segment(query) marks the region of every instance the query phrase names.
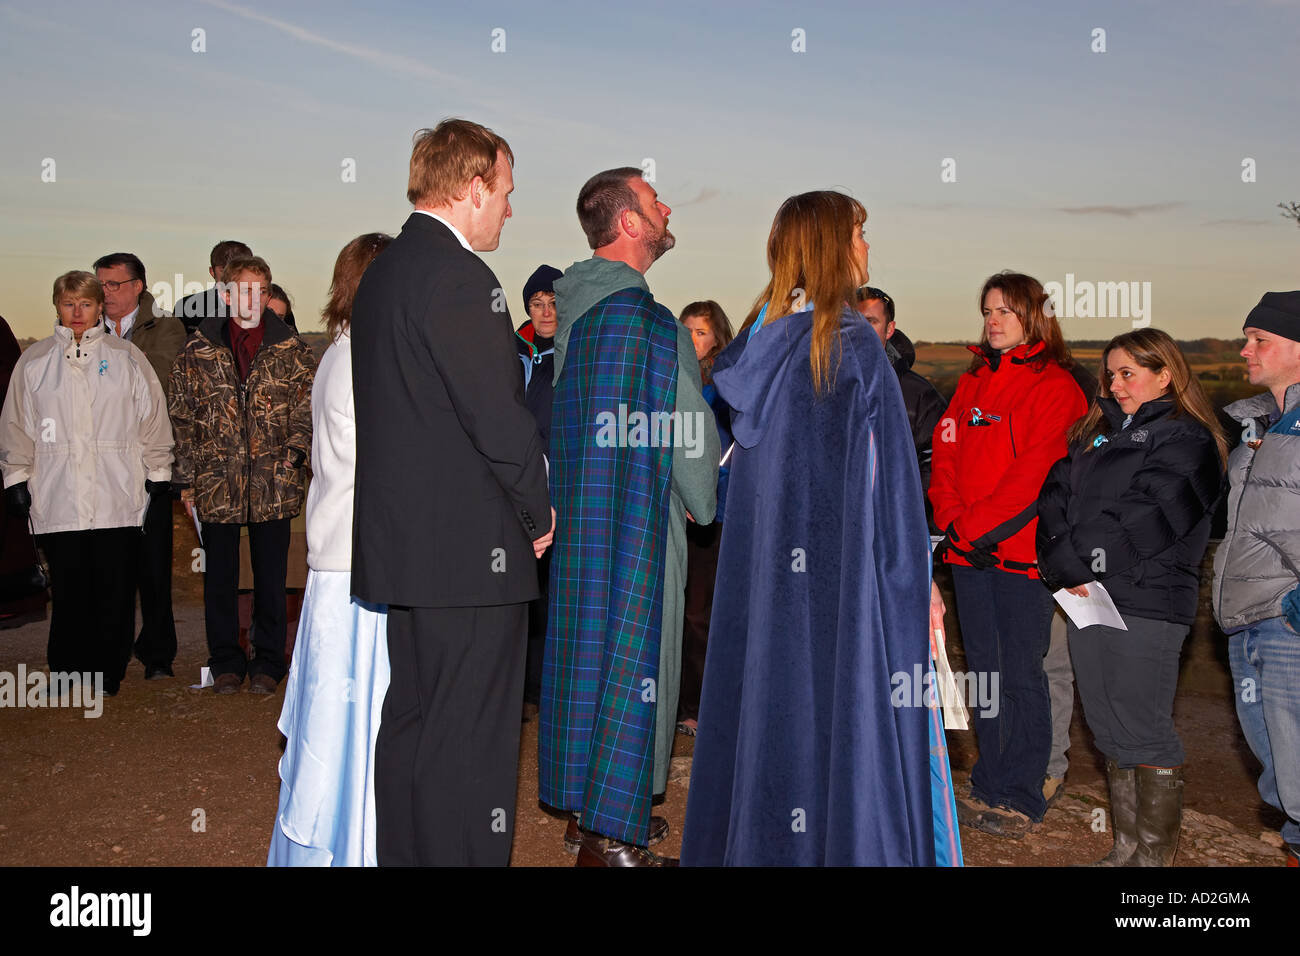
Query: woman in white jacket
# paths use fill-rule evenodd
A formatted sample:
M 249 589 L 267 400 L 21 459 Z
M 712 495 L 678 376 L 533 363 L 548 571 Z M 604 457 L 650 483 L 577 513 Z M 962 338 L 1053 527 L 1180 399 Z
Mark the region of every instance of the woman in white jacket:
M 144 353 L 130 343 L 104 332 L 102 286 L 91 273 L 73 270 L 55 280 L 52 297 L 58 319 L 54 334 L 25 350 L 14 369 L 0 418 L 0 463 L 10 512 L 29 520 L 50 565 L 52 602 L 47 661 L 51 672 L 102 673 L 104 693 L 116 695 L 130 659 L 133 635 L 137 553 L 149 495 L 170 492 L 173 437 L 161 386 Z
M 356 454 L 350 331 L 352 303 L 364 270 L 392 239 L 376 232 L 355 238 L 338 255 L 324 317 L 332 342 L 319 364 L 312 388 L 312 478 L 307 500 L 308 577 L 279 727 L 288 740 L 279 766 L 282 785 L 268 858 L 268 866 L 375 866 L 374 746 L 389 677 L 385 607 L 365 604 L 350 595 L 355 458 Z

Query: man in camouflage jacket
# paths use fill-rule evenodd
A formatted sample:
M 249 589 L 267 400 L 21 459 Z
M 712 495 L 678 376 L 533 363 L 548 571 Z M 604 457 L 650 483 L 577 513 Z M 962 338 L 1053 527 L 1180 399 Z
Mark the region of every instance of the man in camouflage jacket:
M 203 319 L 178 355 L 170 376 L 169 407 L 176 443 L 173 483 L 179 485 L 186 507 L 201 522 L 205 580 L 205 613 L 214 689 L 221 693 L 237 691 L 247 671 L 252 692 L 270 693 L 285 673 L 286 602 L 285 593 L 290 519 L 300 512 L 304 498 L 304 464 L 310 460 L 311 424 L 310 397 L 316 361 L 309 347 L 269 310 L 260 310 L 270 286 L 269 270 L 245 266 L 243 271 L 230 271 L 247 260 L 235 260 L 227 270 L 225 281 L 266 287 L 254 301 L 255 325 L 236 315 Z M 238 644 L 237 592 L 240 527 L 247 524 L 254 578 L 253 660 L 248 662 Z M 261 339 L 249 345 L 250 329 Z M 251 313 L 246 300 L 241 312 Z

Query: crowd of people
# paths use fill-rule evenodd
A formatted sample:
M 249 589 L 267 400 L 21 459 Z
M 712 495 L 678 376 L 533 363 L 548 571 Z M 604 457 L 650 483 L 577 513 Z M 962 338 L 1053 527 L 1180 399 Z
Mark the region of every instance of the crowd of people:
M 680 863 L 688 865 L 960 865 L 959 824 L 1012 840 L 1032 831 L 1061 791 L 1074 683 L 1108 776 L 1113 848 L 1096 866 L 1170 866 L 1178 847 L 1186 758 L 1172 719 L 1180 652 L 1194 618 L 1214 510 L 1228 494 L 1228 530 L 1215 555 L 1213 610 L 1227 636 L 1241 730 L 1261 765 L 1260 796 L 1286 816 L 1282 839 L 1300 857 L 1300 291 L 1266 293 L 1244 321 L 1246 376 L 1264 391 L 1223 410 L 1242 430 L 1228 435 L 1174 339 L 1156 328 L 1133 329 L 1107 343 L 1096 380 L 1072 358 L 1041 282 L 1014 271 L 991 275 L 979 291 L 980 339 L 950 401 L 914 370 L 915 346 L 897 326 L 896 301 L 870 282 L 865 207 L 837 191 L 796 194 L 778 208 L 766 246 L 770 276 L 736 334 L 718 302 L 701 298 L 675 316 L 654 298 L 645 275 L 675 244 L 668 207 L 635 166 L 599 171 L 580 190 L 576 215 L 593 255 L 562 270 L 541 264 L 522 288 L 527 319 L 517 330 L 486 262 L 511 214 L 514 154 L 501 136 L 468 120 L 448 120 L 415 136 L 407 195 L 414 209 L 397 235 L 358 235 L 338 255 L 323 316 L 330 343 L 318 365 L 267 262 L 236 240 L 216 244 L 209 260 L 214 286 L 163 311 L 147 292 L 143 262 L 115 252 L 54 281 L 55 332 L 20 354 L 8 347 L 0 445 L 6 504 L 0 601 L 14 614 L 51 590 L 49 668 L 103 674 L 105 693 L 117 694 L 134 654 L 148 679 L 171 678 L 177 640 L 171 606 L 172 502 L 178 497 L 201 535 L 206 633 L 215 694 L 272 693 L 285 680 L 280 794 L 269 865 L 505 865 L 511 855 L 521 714 L 537 713 L 540 801 L 569 817 L 564 842 L 580 866 L 677 866 L 653 850 L 670 828 L 653 806 L 666 789 L 675 734 L 696 737 Z M 948 566 L 967 664 L 994 692 L 972 715 L 979 753 L 967 790 L 953 787 L 939 707 L 891 694 L 897 674 L 932 674 L 946 611 L 933 573 Z M 286 648 L 289 522 L 305 508 L 309 569 L 290 667 Z M 1053 595 L 1088 596 L 1107 592 L 1123 626 L 1064 621 Z M 240 533 L 247 535 L 254 587 L 250 648 L 239 645 Z

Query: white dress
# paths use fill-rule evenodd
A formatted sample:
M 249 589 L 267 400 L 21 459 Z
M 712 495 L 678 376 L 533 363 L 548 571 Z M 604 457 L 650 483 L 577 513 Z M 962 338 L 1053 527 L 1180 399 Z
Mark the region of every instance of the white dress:
M 386 634 L 386 608 L 361 602 L 350 596 L 350 559 L 355 451 L 350 342 L 346 331 L 327 349 L 315 377 L 312 394 L 313 440 L 312 454 L 313 478 L 307 501 L 308 577 L 279 728 L 288 740 L 279 767 L 282 784 L 268 860 L 270 866 L 375 866 L 374 752 L 382 705 L 390 676 Z

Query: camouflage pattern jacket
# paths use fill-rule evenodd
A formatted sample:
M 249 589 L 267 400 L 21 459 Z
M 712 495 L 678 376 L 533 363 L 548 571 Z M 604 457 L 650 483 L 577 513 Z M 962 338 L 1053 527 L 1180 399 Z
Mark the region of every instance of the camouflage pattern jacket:
M 310 397 L 316 362 L 312 350 L 269 310 L 263 312 L 264 339 L 253 359 L 247 380 L 241 385 L 231 346 L 227 318 L 204 318 L 181 350 L 171 371 L 168 405 L 176 441 L 173 483 L 181 487 L 192 486 L 199 520 L 210 523 L 247 523 L 297 516 L 302 506 L 305 467 L 294 468 L 288 461 L 292 451 L 300 451 L 303 462 L 310 461 L 311 439 Z

